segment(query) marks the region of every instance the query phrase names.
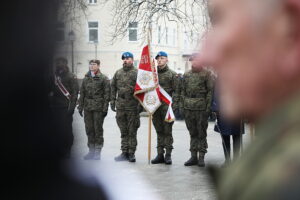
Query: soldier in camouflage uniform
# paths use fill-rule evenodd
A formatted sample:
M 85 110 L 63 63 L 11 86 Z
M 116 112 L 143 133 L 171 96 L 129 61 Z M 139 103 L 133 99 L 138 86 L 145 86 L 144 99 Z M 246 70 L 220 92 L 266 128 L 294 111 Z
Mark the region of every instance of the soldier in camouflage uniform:
M 67 64 L 67 60 L 61 57 L 56 59 L 56 65 L 50 95 L 50 102 L 54 117 L 56 123 L 58 127 L 62 128 L 59 130 L 64 136 L 64 140 L 63 142 L 65 147 L 64 152 L 64 157 L 70 157 L 70 153 L 74 138 L 72 130 L 73 114 L 76 106 L 76 102 L 78 97 L 78 92 L 79 88 L 76 76 L 69 71 Z M 69 94 L 63 93 L 58 86 L 59 81 L 66 90 Z
M 190 134 L 190 144 L 191 158 L 183 164 L 187 166 L 197 165 L 201 167 L 205 167 L 204 157 L 207 152 L 207 138 L 208 119 L 210 111 L 212 99 L 213 89 L 213 80 L 211 76 L 209 71 L 203 68 L 196 68 L 195 58 L 198 54 L 193 54 L 190 59 L 192 63 L 192 69 L 184 74 L 181 86 L 181 101 L 180 106 L 183 108 L 185 117 L 185 122 Z M 199 159 L 197 158 L 199 153 Z
M 166 122 L 165 117 L 168 109 L 168 105 L 162 101 L 162 104 L 156 111 L 153 115 L 153 123 L 157 133 L 157 157 L 150 162 L 153 164 L 163 163 L 168 164 L 172 164 L 171 153 L 173 148 L 173 144 L 172 127 L 175 122 Z M 172 98 L 173 103 L 172 107 L 175 112 L 178 108 L 178 104 L 179 98 L 178 94 L 179 90 L 178 84 L 179 82 L 175 72 L 170 69 L 167 64 L 168 60 L 168 55 L 164 52 L 159 52 L 156 57 L 158 64 L 158 76 L 159 84 Z M 166 154 L 164 154 L 166 150 Z
M 137 143 L 137 131 L 140 126 L 140 118 L 139 113 L 141 109 L 139 102 L 135 99 L 133 95 L 137 77 L 137 70 L 133 64 L 133 54 L 129 52 L 125 52 L 122 56 L 123 63 L 123 67 L 116 71 L 112 80 L 111 85 L 111 109 L 116 112 L 116 120 L 121 132 L 121 148 L 122 152 L 119 156 L 115 157 L 115 161 L 125 161 L 134 162 L 136 161 L 135 154 Z
M 101 73 L 99 69 L 100 65 L 100 60 L 90 60 L 90 69 L 88 73 L 84 77 L 80 91 L 80 94 L 78 110 L 82 117 L 84 111 L 84 119 L 86 132 L 88 139 L 88 145 L 89 151 L 84 157 L 84 159 L 91 159 L 100 160 L 101 152 L 103 145 L 104 141 L 103 134 L 103 123 L 105 118 L 107 114 L 110 97 L 110 85 L 108 77 Z

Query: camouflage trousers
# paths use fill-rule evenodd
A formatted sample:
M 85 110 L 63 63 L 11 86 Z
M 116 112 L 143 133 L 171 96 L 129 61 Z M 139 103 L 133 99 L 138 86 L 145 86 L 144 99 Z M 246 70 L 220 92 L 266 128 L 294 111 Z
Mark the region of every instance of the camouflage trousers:
M 202 111 L 189 110 L 185 109 L 184 114 L 185 112 L 185 122 L 190 134 L 190 149 L 191 153 L 195 155 L 196 155 L 198 151 L 200 156 L 204 156 L 207 152 L 208 145 L 207 144 L 207 138 L 208 118 L 206 112 Z
M 140 116 L 137 110 L 117 110 L 116 115 L 116 120 L 121 133 L 121 148 L 122 152 L 133 153 L 135 153 L 137 144 L 137 131 L 140 126 Z
M 164 148 L 166 151 L 166 153 L 171 153 L 173 148 L 173 144 L 172 127 L 174 123 L 175 122 L 165 122 L 165 117 L 168 109 L 168 105 L 161 105 L 153 115 L 153 119 L 152 119 L 157 135 L 157 150 L 158 154 L 163 154 L 164 152 Z
M 88 139 L 88 144 L 87 144 L 90 150 L 101 150 L 103 146 L 104 141 L 103 134 L 103 123 L 104 121 L 103 112 L 97 111 L 88 111 L 84 110 L 84 119 L 86 132 Z

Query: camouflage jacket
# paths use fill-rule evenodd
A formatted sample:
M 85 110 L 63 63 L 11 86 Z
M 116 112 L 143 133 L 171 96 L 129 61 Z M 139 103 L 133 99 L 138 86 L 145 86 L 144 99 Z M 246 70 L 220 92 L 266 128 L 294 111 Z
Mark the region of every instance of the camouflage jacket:
M 111 101 L 112 103 L 116 103 L 116 108 L 119 110 L 137 110 L 139 105 L 138 101 L 136 100 L 134 96 L 133 96 L 137 78 L 137 69 L 132 66 L 130 67 L 124 67 L 116 71 L 112 80 L 111 85 Z
M 163 69 L 159 69 L 158 67 L 158 75 L 159 85 L 172 97 L 173 105 L 172 104 L 173 109 L 175 109 L 179 108 L 179 88 L 180 90 L 179 84 L 179 80 L 176 73 L 167 66 L 166 65 Z M 164 103 L 163 104 L 164 106 Z
M 182 80 L 181 85 L 181 95 L 180 100 L 181 98 L 180 107 L 181 105 L 184 109 L 193 110 L 200 110 L 208 112 L 210 112 L 212 100 L 213 92 L 213 80 L 211 74 L 208 70 L 203 69 L 199 72 L 193 72 L 191 69 L 190 71 L 185 73 Z
M 278 200 L 293 199 L 299 199 L 300 195 L 300 174 L 299 176 L 300 168 L 300 117 L 300 95 L 272 113 L 258 124 L 254 140 L 244 152 L 241 158 L 237 160 L 229 167 L 215 173 L 216 177 L 217 189 L 220 200 L 259 200 L 274 199 Z
M 60 74 L 56 74 L 56 76 L 60 77 L 62 83 L 66 89 L 67 89 L 71 96 L 70 95 L 70 100 L 63 94 L 55 83 L 55 78 L 53 75 L 52 80 L 50 96 L 50 103 L 52 107 L 65 107 L 69 109 L 70 110 L 74 110 L 76 106 L 78 95 L 79 89 L 78 82 L 76 76 L 72 73 L 68 71 L 66 71 Z
M 78 110 L 97 111 L 107 112 L 109 103 L 110 95 L 110 85 L 108 77 L 103 74 L 99 71 L 94 77 L 91 76 L 91 72 L 89 71 L 85 76 L 83 80 L 82 85 L 80 90 L 80 94 Z

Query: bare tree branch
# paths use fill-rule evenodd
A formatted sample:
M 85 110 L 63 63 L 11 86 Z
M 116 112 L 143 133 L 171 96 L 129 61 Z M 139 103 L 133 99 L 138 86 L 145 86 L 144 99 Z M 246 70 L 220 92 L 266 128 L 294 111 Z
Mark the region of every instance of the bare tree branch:
M 128 28 L 129 23 L 138 22 L 142 33 L 142 38 L 145 37 L 148 29 L 151 24 L 158 24 L 163 21 L 165 25 L 169 22 L 177 22 L 181 24 L 186 32 L 192 32 L 199 33 L 201 29 L 205 29 L 208 27 L 207 6 L 207 0 L 102 0 L 101 3 L 104 4 L 110 4 L 112 7 L 112 15 L 113 17 L 111 25 L 113 27 L 113 31 L 110 34 L 111 38 L 110 42 L 113 43 L 120 39 L 124 38 L 127 34 Z

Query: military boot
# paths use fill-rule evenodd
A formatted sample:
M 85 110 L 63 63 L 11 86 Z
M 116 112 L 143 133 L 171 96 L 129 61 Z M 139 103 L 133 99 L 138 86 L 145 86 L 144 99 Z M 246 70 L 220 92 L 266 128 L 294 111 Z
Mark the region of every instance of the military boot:
M 116 162 L 117 161 L 127 161 L 128 160 L 128 156 L 129 156 L 127 152 L 122 152 L 120 155 L 114 158 Z
M 101 158 L 101 149 L 96 149 L 98 150 L 95 150 L 94 156 L 94 160 L 100 160 Z
M 204 156 L 205 155 L 201 155 L 199 156 L 198 165 L 200 167 L 205 167 Z
M 191 152 L 191 158 L 183 164 L 186 166 L 191 166 L 199 164 L 198 163 L 197 152 L 193 152 L 195 151 Z
M 94 150 L 90 149 L 88 153 L 84 156 L 84 160 L 90 160 L 94 158 L 94 152 L 95 154 Z
M 165 164 L 170 165 L 172 164 L 171 154 L 170 153 L 166 153 L 165 158 Z
M 151 161 L 152 164 L 156 164 L 163 163 L 165 162 L 164 155 L 161 153 L 160 153 L 156 156 L 157 157 L 152 160 Z
M 129 154 L 128 158 L 129 162 L 136 162 L 135 154 L 133 153 L 129 153 Z
M 198 164 L 198 160 L 197 157 L 193 157 L 193 155 L 189 160 L 184 163 L 185 166 L 190 166 L 197 165 Z

